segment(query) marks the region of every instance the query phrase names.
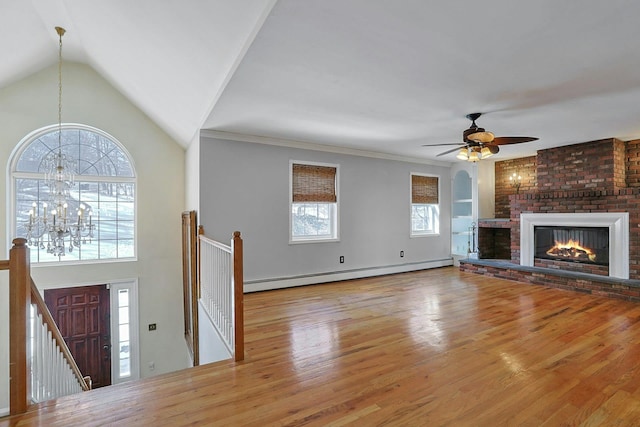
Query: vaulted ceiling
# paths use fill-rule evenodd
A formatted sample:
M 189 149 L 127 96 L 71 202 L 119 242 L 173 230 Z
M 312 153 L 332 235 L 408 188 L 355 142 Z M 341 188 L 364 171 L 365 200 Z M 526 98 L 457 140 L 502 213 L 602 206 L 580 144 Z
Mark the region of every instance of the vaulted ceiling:
M 0 88 L 57 62 L 57 26 L 65 27 L 64 59 L 90 65 L 186 148 L 202 129 L 338 146 L 410 157 L 455 161 L 455 154 L 436 156 L 451 147 L 423 147 L 427 144 L 461 143 L 463 130 L 468 127 L 467 113 L 484 112 L 477 124 L 501 136 L 537 136 L 539 141 L 502 147 L 496 160 L 535 154 L 538 149 L 612 137 L 626 140 L 640 138 L 640 24 L 640 2 L 629 0 L 503 0 L 430 2 L 419 0 L 193 0 L 183 2 L 164 0 L 0 0 L 0 21 L 2 25 L 0 75 Z

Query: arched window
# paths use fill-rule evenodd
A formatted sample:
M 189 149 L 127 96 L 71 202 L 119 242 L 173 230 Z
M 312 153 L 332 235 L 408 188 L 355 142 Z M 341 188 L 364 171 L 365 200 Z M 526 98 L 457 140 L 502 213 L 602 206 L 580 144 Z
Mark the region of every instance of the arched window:
M 18 144 L 10 159 L 11 191 L 10 216 L 15 237 L 27 237 L 29 224 L 33 217 L 45 217 L 46 203 L 50 201 L 49 188 L 45 185 L 46 159 L 48 155 L 59 150 L 75 164 L 75 182 L 68 192 L 68 205 L 69 213 L 65 218 L 76 220 L 91 224 L 93 233 L 82 236 L 77 244 L 65 244 L 64 256 L 49 253 L 46 235 L 42 242 L 29 244 L 32 263 L 60 262 L 93 262 L 102 260 L 133 259 L 136 255 L 135 213 L 136 209 L 136 181 L 134 165 L 129 155 L 121 144 L 107 133 L 85 125 L 66 124 L 61 126 L 61 139 L 58 138 L 58 125 L 50 126 L 31 133 Z M 49 225 L 52 218 L 49 211 Z M 58 222 L 62 216 L 58 212 Z

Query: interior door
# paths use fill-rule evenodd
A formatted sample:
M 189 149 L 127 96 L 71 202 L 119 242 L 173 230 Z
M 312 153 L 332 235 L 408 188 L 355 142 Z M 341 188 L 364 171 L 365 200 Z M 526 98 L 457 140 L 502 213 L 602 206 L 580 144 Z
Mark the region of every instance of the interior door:
M 48 289 L 44 291 L 45 302 L 73 356 L 82 374 L 90 376 L 94 388 L 102 387 L 111 384 L 111 351 L 110 328 L 110 310 L 109 291 L 106 285 L 89 286 L 55 289 Z

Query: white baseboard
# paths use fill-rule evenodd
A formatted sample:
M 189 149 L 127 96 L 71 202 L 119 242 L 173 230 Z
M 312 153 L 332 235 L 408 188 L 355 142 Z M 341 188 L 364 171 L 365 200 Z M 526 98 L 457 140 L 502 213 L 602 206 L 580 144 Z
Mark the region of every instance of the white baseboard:
M 8 408 L 0 408 L 0 417 L 9 416 L 10 414 L 10 408 L 6 407 Z
M 444 259 L 379 267 L 340 271 L 320 274 L 288 277 L 271 279 L 245 281 L 244 286 L 244 292 L 246 293 L 269 290 L 324 283 L 361 278 L 370 277 L 428 269 L 454 265 L 452 257 Z

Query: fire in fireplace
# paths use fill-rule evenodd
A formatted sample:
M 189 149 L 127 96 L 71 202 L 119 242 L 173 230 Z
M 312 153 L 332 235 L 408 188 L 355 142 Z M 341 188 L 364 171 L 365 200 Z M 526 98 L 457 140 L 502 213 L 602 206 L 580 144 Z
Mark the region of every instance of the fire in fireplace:
M 560 261 L 605 265 L 609 265 L 609 227 L 580 227 L 558 226 L 534 226 L 535 257 Z

